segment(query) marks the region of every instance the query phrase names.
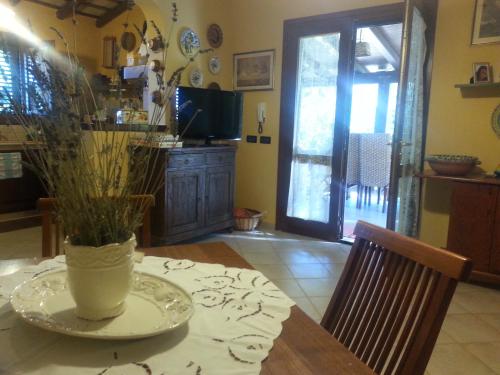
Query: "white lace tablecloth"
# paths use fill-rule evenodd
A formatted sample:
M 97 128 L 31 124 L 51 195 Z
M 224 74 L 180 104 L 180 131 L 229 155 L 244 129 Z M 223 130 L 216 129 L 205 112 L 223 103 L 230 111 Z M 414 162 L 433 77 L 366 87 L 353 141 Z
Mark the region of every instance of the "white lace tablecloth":
M 267 356 L 282 329 L 282 322 L 288 318 L 294 302 L 258 271 L 226 267 L 222 265 L 146 256 L 141 264 L 136 264 L 136 270 L 159 275 L 179 285 L 191 293 L 195 306 L 195 312 L 188 324 L 172 332 L 145 339 L 125 341 L 104 341 L 72 337 L 46 331 L 23 322 L 11 309 L 9 301 L 10 293 L 16 285 L 43 272 L 65 267 L 63 255 L 34 266 L 29 266 L 12 275 L 0 277 L 0 374 L 52 374 L 77 375 L 84 374 L 101 375 L 124 374 L 165 375 L 188 374 L 196 375 L 259 374 L 261 363 Z

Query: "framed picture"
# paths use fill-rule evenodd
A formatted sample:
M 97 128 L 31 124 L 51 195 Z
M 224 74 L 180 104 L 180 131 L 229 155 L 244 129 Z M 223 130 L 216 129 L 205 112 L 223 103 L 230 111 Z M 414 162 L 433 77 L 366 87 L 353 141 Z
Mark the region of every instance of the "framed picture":
M 105 68 L 115 68 L 116 66 L 116 61 L 115 57 L 116 51 L 116 38 L 114 37 L 107 37 L 103 38 L 103 62 L 102 66 Z
M 474 63 L 473 66 L 473 83 L 477 84 L 486 83 L 491 83 L 492 81 L 491 72 L 491 68 L 489 63 Z
M 500 42 L 500 2 L 496 0 L 476 0 L 472 40 L 472 44 L 479 44 Z
M 266 90 L 272 90 L 274 87 L 274 72 L 275 50 L 267 50 L 263 51 L 233 54 L 234 62 L 234 70 L 233 74 L 234 90 L 239 91 Z

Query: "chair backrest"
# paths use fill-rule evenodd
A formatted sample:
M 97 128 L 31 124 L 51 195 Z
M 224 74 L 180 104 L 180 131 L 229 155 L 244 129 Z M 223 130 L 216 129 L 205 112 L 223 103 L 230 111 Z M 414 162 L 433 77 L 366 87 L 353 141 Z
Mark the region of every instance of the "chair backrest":
M 391 156 L 391 151 L 392 149 L 390 144 L 391 138 L 390 134 L 380 133 L 366 133 L 360 134 L 360 185 L 374 187 L 384 187 L 388 185 L 390 178 Z
M 59 223 L 55 220 L 54 211 L 57 201 L 55 198 L 39 198 L 37 202 L 37 207 L 41 214 L 42 222 L 42 257 L 48 257 L 62 253 L 60 243 L 63 236 Z M 129 200 L 140 202 L 140 203 L 144 210 L 143 215 L 143 221 L 140 230 L 136 235 L 139 246 L 144 247 L 151 247 L 151 226 L 150 209 L 155 205 L 155 199 L 153 195 L 132 195 Z
M 356 239 L 347 262 L 321 324 L 352 352 L 378 374 L 407 374 L 418 375 L 424 372 L 458 281 L 467 280 L 473 266 L 470 260 L 459 255 L 427 245 L 421 242 L 364 222 L 358 222 L 354 232 Z

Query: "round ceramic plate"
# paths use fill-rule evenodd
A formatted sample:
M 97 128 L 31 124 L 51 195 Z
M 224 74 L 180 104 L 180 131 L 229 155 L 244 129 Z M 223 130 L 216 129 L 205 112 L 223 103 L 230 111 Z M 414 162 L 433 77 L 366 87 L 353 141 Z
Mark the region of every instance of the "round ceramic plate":
M 498 106 L 497 106 L 493 113 L 492 118 L 492 127 L 497 136 L 500 138 L 500 105 Z
M 221 66 L 220 60 L 217 56 L 213 56 L 209 61 L 208 65 L 209 67 L 210 72 L 213 74 L 217 74 L 220 72 Z
M 190 83 L 193 87 L 198 88 L 200 88 L 203 84 L 203 73 L 198 68 L 194 68 L 190 73 Z
M 121 340 L 142 338 L 157 335 L 174 329 L 186 323 L 193 316 L 194 308 L 190 295 L 180 287 L 158 276 L 140 272 L 134 272 L 132 289 L 125 302 L 127 306 L 123 314 L 115 318 L 98 321 L 90 321 L 78 318 L 74 313 L 75 305 L 66 282 L 67 276 L 66 269 L 40 275 L 17 286 L 12 293 L 10 301 L 13 308 L 20 317 L 29 323 L 48 330 L 74 336 L 108 340 Z
M 198 51 L 199 51 L 200 47 L 200 40 L 198 34 L 193 30 L 189 28 L 184 28 L 181 32 L 179 39 L 180 48 L 184 56 L 189 58 L 195 56 Z

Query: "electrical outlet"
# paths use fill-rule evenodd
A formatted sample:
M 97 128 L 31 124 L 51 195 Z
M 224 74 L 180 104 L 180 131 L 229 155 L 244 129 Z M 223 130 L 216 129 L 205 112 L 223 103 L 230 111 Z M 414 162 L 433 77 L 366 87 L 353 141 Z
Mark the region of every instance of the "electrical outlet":
M 271 137 L 267 136 L 261 136 L 260 139 L 260 143 L 263 144 L 271 144 Z
M 246 139 L 247 143 L 257 143 L 257 136 L 251 135 L 247 135 Z

